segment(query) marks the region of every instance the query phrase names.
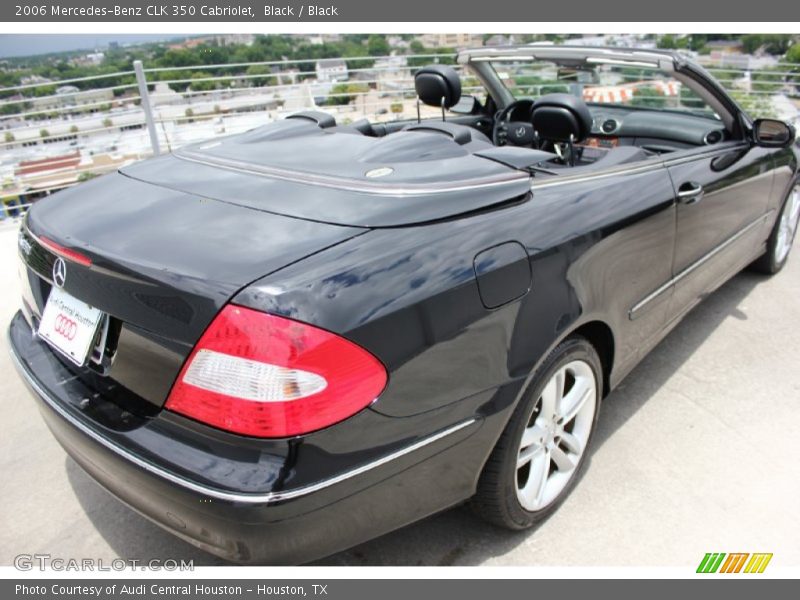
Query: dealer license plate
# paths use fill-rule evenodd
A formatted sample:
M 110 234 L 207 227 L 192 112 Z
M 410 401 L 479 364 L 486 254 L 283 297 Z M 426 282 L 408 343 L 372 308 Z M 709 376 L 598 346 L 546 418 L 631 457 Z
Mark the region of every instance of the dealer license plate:
M 84 365 L 91 349 L 104 313 L 77 299 L 61 289 L 53 287 L 47 301 L 38 330 L 38 335 L 78 366 Z

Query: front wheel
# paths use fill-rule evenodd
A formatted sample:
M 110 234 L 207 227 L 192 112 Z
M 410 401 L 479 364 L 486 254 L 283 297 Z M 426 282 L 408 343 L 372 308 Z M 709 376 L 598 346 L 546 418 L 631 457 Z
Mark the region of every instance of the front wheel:
M 587 453 L 596 422 L 601 389 L 602 371 L 596 351 L 586 339 L 576 336 L 564 341 L 549 355 L 537 372 L 484 467 L 472 505 L 479 515 L 489 521 L 509 529 L 525 529 L 549 516 L 566 497 L 574 485 Z
M 785 201 L 780 214 L 775 224 L 767 243 L 767 251 L 751 265 L 754 270 L 768 274 L 774 274 L 780 271 L 786 263 L 796 234 L 800 217 L 800 184 L 796 184 Z

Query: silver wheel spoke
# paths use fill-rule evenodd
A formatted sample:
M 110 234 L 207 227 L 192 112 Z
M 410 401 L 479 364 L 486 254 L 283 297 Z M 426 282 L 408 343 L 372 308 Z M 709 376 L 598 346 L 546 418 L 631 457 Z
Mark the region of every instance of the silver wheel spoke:
M 559 408 L 558 414 L 561 424 L 565 425 L 571 421 L 578 413 L 594 392 L 593 386 L 593 382 L 589 382 L 583 378 L 578 378 L 569 393 L 563 398 Z
M 549 474 L 551 460 L 549 451 L 545 450 L 531 463 L 531 467 L 528 479 L 522 491 L 529 505 L 535 507 L 540 505 L 543 499 Z
M 534 444 L 539 445 L 543 442 L 545 431 L 540 427 L 534 425 L 524 430 L 521 441 L 520 446 L 521 449 L 526 449 Z
M 582 454 L 582 444 L 578 437 L 568 432 L 562 432 L 560 435 L 561 439 L 561 443 L 570 453 L 578 455 Z
M 560 472 L 568 472 L 573 470 L 577 463 L 577 458 L 566 453 L 563 449 L 556 445 L 551 451 L 551 457 L 557 468 Z
M 519 453 L 517 461 L 517 470 L 523 467 L 533 460 L 534 456 L 535 457 L 545 449 L 541 446 L 530 446 Z
M 565 374 L 565 370 L 561 369 L 554 375 L 545 387 L 542 393 L 541 400 L 541 408 L 540 413 L 543 418 L 549 419 L 556 414 L 556 409 L 563 396 Z

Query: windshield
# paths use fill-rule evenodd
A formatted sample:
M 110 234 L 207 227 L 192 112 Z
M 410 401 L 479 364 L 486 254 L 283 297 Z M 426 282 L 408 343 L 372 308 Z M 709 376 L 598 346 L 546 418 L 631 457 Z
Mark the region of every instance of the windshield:
M 637 64 L 588 64 L 584 63 L 564 64 L 539 60 L 492 60 L 491 65 L 504 85 L 516 99 L 527 98 L 534 99 L 548 93 L 567 93 L 580 97 L 589 104 L 647 109 L 653 110 L 686 112 L 711 118 L 718 118 L 712 109 L 696 93 L 669 74 L 656 68 Z

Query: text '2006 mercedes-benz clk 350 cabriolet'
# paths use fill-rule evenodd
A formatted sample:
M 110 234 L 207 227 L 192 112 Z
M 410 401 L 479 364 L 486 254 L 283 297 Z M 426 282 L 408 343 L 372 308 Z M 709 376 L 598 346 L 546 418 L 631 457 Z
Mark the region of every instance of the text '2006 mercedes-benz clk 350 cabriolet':
M 534 45 L 466 51 L 458 55 L 459 70 L 437 64 L 415 72 L 415 90 L 430 119 L 340 124 L 322 111 L 302 112 L 244 133 L 192 145 L 40 200 L 28 213 L 18 239 L 24 302 L 8 329 L 13 357 L 54 435 L 80 466 L 118 498 L 171 532 L 211 552 L 237 562 L 299 563 L 323 557 L 467 500 L 489 522 L 521 530 L 546 518 L 570 492 L 590 447 L 601 401 L 700 299 L 747 265 L 766 273 L 777 273 L 787 260 L 800 213 L 794 128 L 778 120 L 752 120 L 711 76 L 681 55 L 667 52 Z M 461 76 L 469 75 L 475 95 L 462 94 Z

